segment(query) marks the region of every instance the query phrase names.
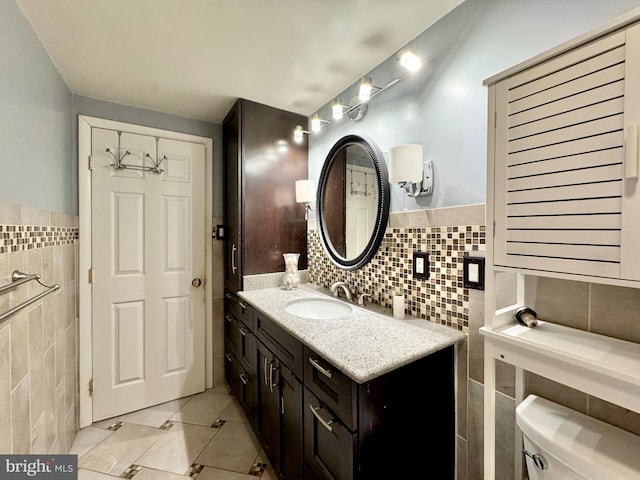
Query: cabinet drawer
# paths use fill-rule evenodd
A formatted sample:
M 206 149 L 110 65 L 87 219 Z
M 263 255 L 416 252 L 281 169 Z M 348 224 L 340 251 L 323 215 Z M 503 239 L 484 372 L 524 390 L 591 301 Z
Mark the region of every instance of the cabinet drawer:
M 225 343 L 225 377 L 238 401 L 243 409 L 252 426 L 254 425 L 255 419 L 256 397 L 256 381 L 255 374 L 251 373 L 243 367 L 241 360 L 234 356 L 228 347 Z
M 225 311 L 224 325 L 225 337 L 225 342 L 227 342 L 235 357 L 241 357 L 242 353 L 245 349 L 245 336 L 250 334 L 250 330 L 242 323 L 237 318 L 237 317 L 228 311 Z
M 254 330 L 254 310 L 252 306 L 240 298 L 236 294 L 226 289 L 224 295 L 225 295 L 224 302 L 225 312 L 229 312 L 231 313 L 251 330 Z
M 254 331 L 257 338 L 265 344 L 271 352 L 299 378 L 302 378 L 303 369 L 302 365 L 303 357 L 303 352 L 302 343 L 285 331 L 274 322 L 266 316 L 259 312 L 255 312 L 254 318 L 255 322 L 255 327 Z
M 327 407 L 306 388 L 304 388 L 304 401 L 303 405 L 304 425 L 304 461 L 316 478 L 324 480 L 351 480 L 356 478 L 357 467 L 358 463 L 357 456 L 357 434 L 351 433 Z
M 304 346 L 304 383 L 319 400 L 337 415 L 347 428 L 356 431 L 357 415 L 357 384 L 315 352 Z

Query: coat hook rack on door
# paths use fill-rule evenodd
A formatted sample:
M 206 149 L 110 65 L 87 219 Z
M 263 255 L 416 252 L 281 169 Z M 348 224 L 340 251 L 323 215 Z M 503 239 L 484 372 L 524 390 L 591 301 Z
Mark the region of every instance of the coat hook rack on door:
M 146 171 L 157 174 L 161 174 L 164 170 L 160 168 L 160 164 L 168 158 L 165 156 L 158 160 L 154 160 L 149 153 L 145 154 L 144 158 L 148 158 L 152 162 L 153 166 L 128 165 L 123 163 L 123 161 L 128 155 L 132 155 L 130 151 L 126 150 L 124 154 L 121 154 L 121 138 L 122 132 L 118 130 L 118 154 L 115 154 L 110 148 L 106 148 L 106 152 L 110 153 L 116 161 L 110 165 L 117 170 L 122 170 L 126 169 Z M 156 136 L 156 154 L 158 150 L 158 144 L 159 138 Z

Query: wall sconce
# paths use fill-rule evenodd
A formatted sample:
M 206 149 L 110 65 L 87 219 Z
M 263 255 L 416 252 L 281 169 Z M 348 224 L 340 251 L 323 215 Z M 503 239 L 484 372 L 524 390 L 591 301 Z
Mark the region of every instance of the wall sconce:
M 419 57 L 409 51 L 405 51 L 397 59 L 406 72 L 383 87 L 378 87 L 373 85 L 371 77 L 363 77 L 360 83 L 358 96 L 354 98 L 358 103 L 352 105 L 353 99 L 348 106 L 343 105 L 339 98 L 334 99 L 332 103 L 332 117 L 334 121 L 338 121 L 345 115 L 356 121 L 362 120 L 367 111 L 367 103 L 374 97 L 402 80 L 410 74 L 416 71 L 421 67 L 422 63 Z M 324 125 L 332 122 L 320 118 L 316 112 L 310 119 L 311 132 L 303 130 L 301 126 L 297 126 L 294 132 L 294 140 L 300 144 L 303 138 L 303 134 L 318 133 Z
M 311 202 L 315 201 L 316 195 L 316 186 L 314 181 L 304 179 L 306 180 L 298 180 L 295 182 L 296 196 L 296 202 L 305 204 L 305 220 L 308 220 L 308 213 L 311 209 L 310 204 Z
M 423 149 L 422 145 L 414 144 L 403 144 L 391 148 L 389 159 L 389 179 L 390 183 L 400 184 L 408 196 L 415 197 L 427 195 L 431 194 L 433 190 L 433 165 L 432 161 L 423 162 Z

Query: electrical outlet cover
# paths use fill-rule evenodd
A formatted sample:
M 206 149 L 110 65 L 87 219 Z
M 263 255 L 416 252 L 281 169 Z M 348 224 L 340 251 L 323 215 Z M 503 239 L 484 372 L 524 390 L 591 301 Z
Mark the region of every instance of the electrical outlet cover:
M 429 279 L 429 274 L 430 266 L 427 252 L 414 252 L 413 257 L 413 278 L 419 280 L 425 280 Z

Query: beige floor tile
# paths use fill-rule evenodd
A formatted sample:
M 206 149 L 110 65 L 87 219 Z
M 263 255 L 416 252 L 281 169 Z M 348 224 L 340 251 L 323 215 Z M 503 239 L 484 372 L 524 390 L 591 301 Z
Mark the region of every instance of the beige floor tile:
M 114 423 L 120 421 L 127 423 L 133 423 L 158 428 L 162 425 L 185 404 L 191 399 L 187 396 L 186 398 L 175 400 L 126 414 L 121 416 L 115 417 L 94 423 L 92 426 L 102 428 L 107 428 Z
M 150 447 L 158 441 L 167 431 L 133 424 L 126 424 L 79 459 L 79 467 L 117 476 L 121 474 Z
M 260 451 L 260 447 L 257 439 L 248 425 L 244 422 L 228 421 L 223 426 L 218 434 L 205 449 L 196 461 L 201 464 L 242 473 L 248 473 L 253 463 Z
M 243 474 L 226 470 L 219 469 L 211 467 L 205 467 L 199 475 L 197 480 L 247 480 L 256 479 L 256 477 L 254 476 Z
M 172 473 L 153 469 L 147 468 L 143 468 L 132 478 L 135 480 L 187 480 L 192 478 L 188 476 L 179 475 Z M 255 477 L 252 478 L 255 480 Z
M 113 480 L 119 477 L 112 476 L 80 468 L 78 471 L 78 480 Z
M 221 414 L 219 418 L 228 421 L 239 421 L 248 422 L 248 421 L 244 412 L 235 398 L 233 398 L 231 403 L 227 406 Z
M 218 433 L 218 429 L 196 425 L 177 423 L 140 457 L 134 462 L 138 465 L 142 465 L 156 469 L 175 473 L 180 475 L 187 474 L 190 466 L 211 440 Z
M 79 458 L 104 440 L 114 432 L 90 426 L 77 432 L 73 444 L 70 449 L 69 453 L 78 455 Z
M 195 395 L 174 414 L 170 419 L 175 421 L 206 426 L 211 426 L 232 401 L 232 397 L 227 394 L 211 393 L 207 391 L 201 394 Z

